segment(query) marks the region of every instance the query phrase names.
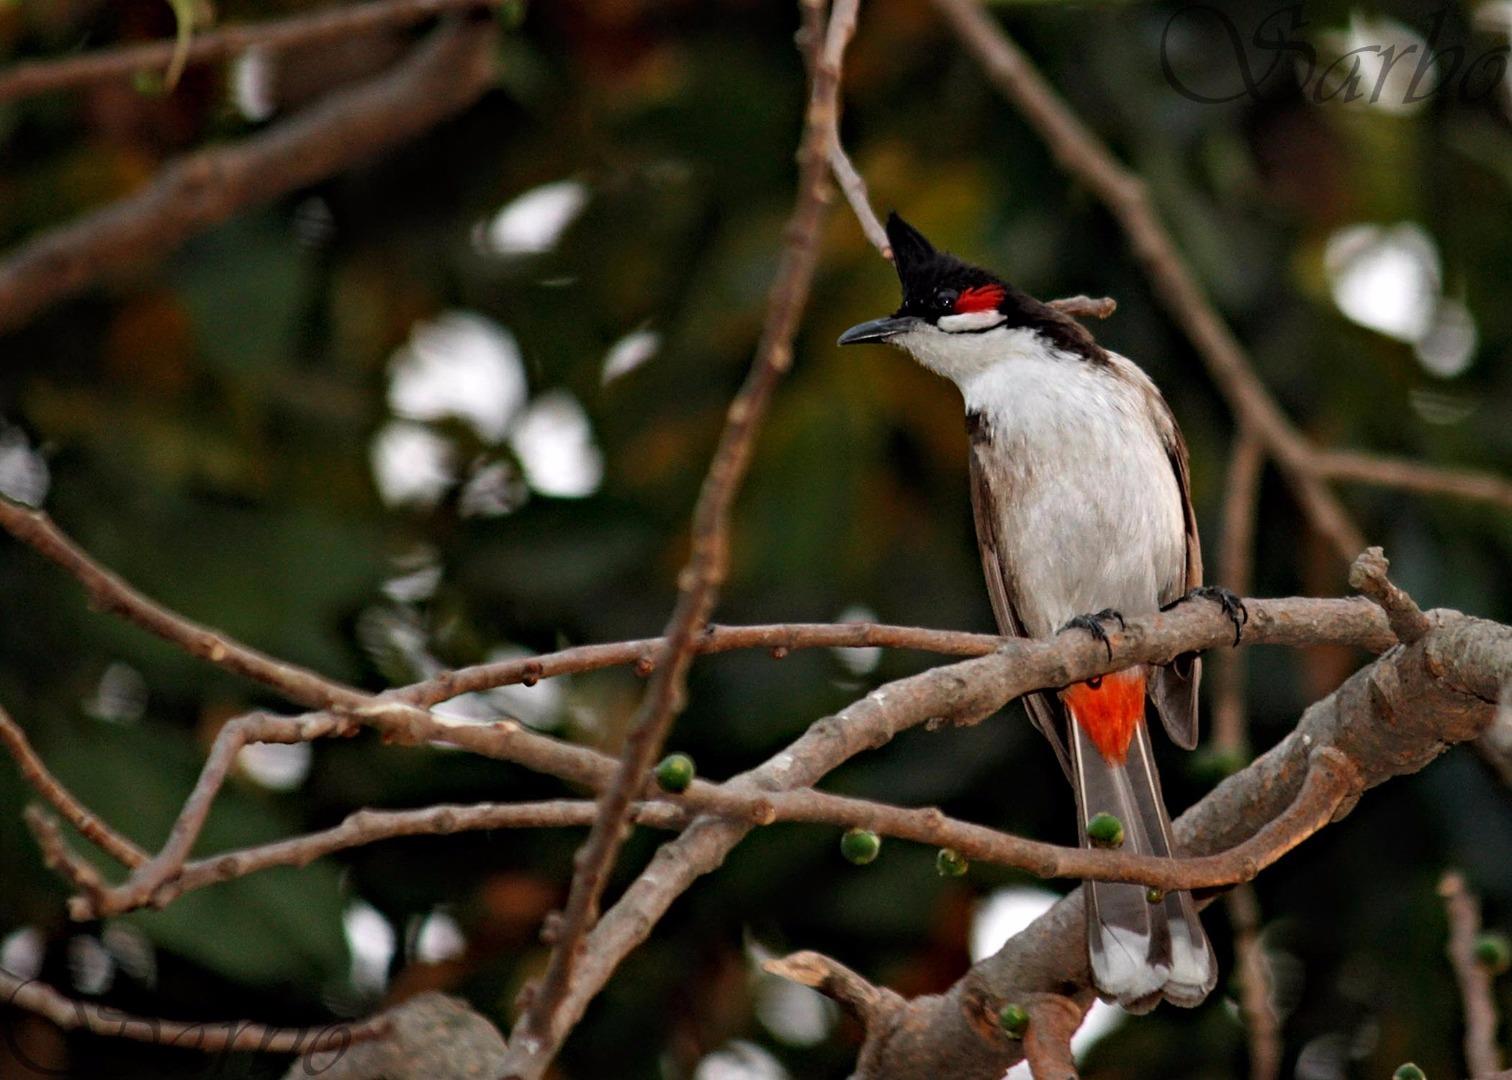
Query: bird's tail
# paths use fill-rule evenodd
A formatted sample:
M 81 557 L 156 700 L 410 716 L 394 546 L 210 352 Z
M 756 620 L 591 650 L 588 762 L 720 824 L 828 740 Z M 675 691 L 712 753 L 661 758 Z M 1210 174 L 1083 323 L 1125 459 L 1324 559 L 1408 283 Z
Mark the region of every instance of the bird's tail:
M 1188 891 L 1160 894 L 1138 884 L 1085 882 L 1089 954 L 1093 982 L 1101 994 L 1133 1012 L 1146 1012 L 1163 998 L 1183 1007 L 1202 1003 L 1216 982 L 1216 962 Z M 1069 733 L 1082 845 L 1089 846 L 1088 822 L 1099 813 L 1111 814 L 1122 825 L 1124 851 L 1169 856 L 1172 839 L 1144 719 L 1147 670 L 1141 666 L 1068 688 L 1060 694 L 1070 716 Z

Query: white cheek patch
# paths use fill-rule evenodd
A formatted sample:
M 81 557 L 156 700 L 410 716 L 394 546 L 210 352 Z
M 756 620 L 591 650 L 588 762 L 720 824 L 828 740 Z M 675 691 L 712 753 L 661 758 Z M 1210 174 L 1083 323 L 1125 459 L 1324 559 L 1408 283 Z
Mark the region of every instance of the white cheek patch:
M 938 328 L 948 332 L 980 331 L 994 327 L 1006 321 L 1006 317 L 998 310 L 989 308 L 979 311 L 942 316 L 937 321 Z

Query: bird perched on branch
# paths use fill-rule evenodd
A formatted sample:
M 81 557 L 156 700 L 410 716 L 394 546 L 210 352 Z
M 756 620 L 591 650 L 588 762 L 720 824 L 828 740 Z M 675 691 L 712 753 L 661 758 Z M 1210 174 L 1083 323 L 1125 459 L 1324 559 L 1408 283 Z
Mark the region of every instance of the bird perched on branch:
M 1169 408 L 1150 378 L 1130 360 L 1101 347 L 1080 323 L 989 272 L 938 250 L 894 213 L 886 226 L 904 299 L 895 314 L 850 328 L 839 344 L 886 343 L 905 349 L 927 368 L 954 381 L 965 398 L 975 525 L 993 610 L 1003 634 L 1042 637 L 1071 627 L 1085 630 L 1109 647 L 1107 626 L 1201 595 L 1222 603 L 1240 634 L 1243 606 L 1226 590 L 1202 587 L 1201 553 L 1189 491 L 1187 449 Z M 1174 742 L 1189 750 L 1197 744 L 1199 660 L 1188 655 L 1167 666 L 1139 665 L 1025 699 L 1032 722 L 1051 742 L 1075 790 L 1082 842 L 1167 857 L 1172 842 L 1144 714 L 1149 696 Z M 1134 1011 L 1147 1011 L 1163 998 L 1183 1007 L 1199 1004 L 1216 983 L 1216 962 L 1188 892 L 1161 893 L 1135 884 L 1090 882 L 1085 885 L 1090 968 L 1099 993 Z

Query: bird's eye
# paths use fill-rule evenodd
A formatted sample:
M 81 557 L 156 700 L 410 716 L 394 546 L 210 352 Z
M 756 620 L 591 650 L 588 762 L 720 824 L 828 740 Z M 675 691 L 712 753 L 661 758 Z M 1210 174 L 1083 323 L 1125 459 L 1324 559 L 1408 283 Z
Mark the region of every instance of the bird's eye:
M 935 295 L 935 302 L 938 307 L 945 310 L 951 310 L 953 307 L 959 295 L 958 290 L 946 288 L 938 290 Z

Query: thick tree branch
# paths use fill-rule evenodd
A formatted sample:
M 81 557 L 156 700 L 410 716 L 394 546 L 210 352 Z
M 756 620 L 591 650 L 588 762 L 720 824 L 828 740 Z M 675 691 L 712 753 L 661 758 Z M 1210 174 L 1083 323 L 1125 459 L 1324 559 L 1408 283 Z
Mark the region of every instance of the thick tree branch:
M 1449 612 L 1430 612 L 1431 631 L 1416 644 L 1397 647 L 1351 677 L 1335 693 L 1309 707 L 1293 733 L 1243 771 L 1231 777 L 1175 822 L 1177 846 L 1193 855 L 1222 850 L 1239 841 L 1248 821 L 1273 818 L 1296 793 L 1315 754 L 1325 746 L 1341 753 L 1357 768 L 1363 789 L 1422 768 L 1452 744 L 1475 738 L 1493 720 L 1499 678 L 1512 667 L 1512 628 Z M 898 1080 L 946 1074 L 969 1080 L 998 1076 L 1021 1055 L 1018 1047 L 972 1022 L 993 1004 L 1037 992 L 1064 993 L 1067 986 L 1089 986 L 1083 937 L 1082 890 L 1078 889 L 1005 945 L 998 954 L 979 963 L 946 994 L 912 999 L 888 1027 L 869 1031 L 863 1060 L 876 1063 L 875 1071 L 862 1074 Z
M 1034 1080 L 1079 1080 L 1069 1041 L 1080 1026 L 1085 1007 L 1073 999 L 1057 994 L 1043 994 L 1031 996 L 1026 1007 L 1030 1023 L 1023 1037 L 1023 1052 Z
M 758 792 L 789 791 L 808 787 L 855 754 L 881 746 L 902 730 L 940 717 L 968 723 L 992 713 L 1006 701 L 1027 691 L 1033 682 L 1059 686 L 1140 662 L 1167 662 L 1181 651 L 1164 651 L 1172 642 L 1165 631 L 1196 631 L 1190 646 L 1207 650 L 1232 642 L 1232 626 L 1213 604 L 1183 605 L 1158 617 L 1175 622 L 1131 621 L 1126 632 L 1111 633 L 1112 659 L 1084 635 L 1063 635 L 1052 642 L 1006 641 L 1000 653 L 931 670 L 881 688 L 832 717 L 815 724 L 797 742 L 762 765 L 727 782 L 727 790 Z M 711 872 L 754 826 L 703 814 L 679 837 L 662 846 L 645 869 L 589 936 L 579 979 L 567 1003 L 574 1021 L 627 954 L 643 941 L 673 901 L 703 874 Z M 1244 631 L 1245 639 L 1305 636 L 1304 626 L 1317 630 L 1322 609 L 1281 611 L 1262 602 L 1250 606 L 1251 618 Z M 1225 807 L 1234 817 L 1251 825 L 1276 818 L 1295 795 L 1302 778 L 1299 770 L 1281 802 L 1269 799 L 1252 810 L 1235 803 Z M 1361 613 L 1365 600 L 1331 610 L 1330 618 Z M 1250 834 L 1244 831 L 1224 845 L 1205 847 L 1203 854 L 1240 844 Z M 1311 607 L 1319 601 L 1286 601 Z
M 235 144 L 199 151 L 168 165 L 142 190 L 32 239 L 0 261 L 0 334 L 23 324 L 44 307 L 79 292 L 109 274 L 166 255 L 191 236 L 225 220 L 246 207 L 271 200 L 349 168 L 422 133 L 474 102 L 492 84 L 493 25 L 462 22 L 440 28 L 390 71 L 351 88 L 337 90 L 296 115 Z
M 633 822 L 678 830 L 698 811 L 748 825 L 803 823 L 871 829 L 887 836 L 956 849 L 974 860 L 1019 868 L 1039 876 L 1135 882 L 1165 889 L 1214 887 L 1248 880 L 1327 822 L 1341 803 L 1356 793 L 1351 767 L 1326 753 L 1291 805 L 1239 846 L 1207 858 L 1180 860 L 1051 845 L 950 818 L 933 808 L 905 808 L 808 789 L 753 794 L 700 780 L 684 794 L 632 805 Z M 358 811 L 336 827 L 308 835 L 190 861 L 186 858 L 235 754 L 256 729 L 254 716 L 233 721 L 216 745 L 163 850 L 122 885 L 107 888 L 92 867 L 70 852 L 51 818 L 34 814 L 27 817 L 49 864 L 80 890 L 71 907 L 78 920 L 118 914 L 146 905 L 162 907 L 186 892 L 277 866 L 302 866 L 327 853 L 399 836 L 514 827 L 562 827 L 591 824 L 595 817 L 592 802 L 563 800 L 535 803 L 434 807 L 409 811 Z M 591 768 L 600 790 L 614 781 L 613 760 L 593 753 Z M 313 738 L 326 731 L 314 725 L 323 713 L 299 720 L 281 721 L 286 737 L 299 730 Z
M 252 742 L 293 742 L 349 733 L 359 724 L 371 724 L 401 742 L 443 741 L 508 760 L 602 791 L 617 783 L 617 767 L 602 755 L 533 733 L 510 720 L 479 726 L 444 721 L 395 696 L 375 697 L 284 664 L 156 604 L 92 560 L 42 514 L 0 502 L 0 523 L 75 576 L 100 606 L 116 612 L 198 656 L 266 682 L 307 703 L 332 705 L 338 711 L 288 718 L 257 714 L 231 721 L 219 733 L 199 779 L 161 851 L 118 886 L 108 888 L 69 859 L 59 843 L 46 844 L 52 862 L 81 888 L 72 908 L 76 917 L 96 917 L 169 901 L 183 889 L 180 877 L 210 808 L 241 748 Z M 1048 873 L 1145 875 L 1153 885 L 1169 880 L 1170 868 L 1111 862 L 1086 863 L 1086 853 L 1068 852 L 945 819 L 936 812 L 890 808 L 817 792 L 802 792 L 776 800 L 734 787 L 697 783 L 682 804 L 743 823 L 764 824 L 780 819 L 878 827 L 930 843 L 950 843 L 982 859 L 1002 860 Z M 915 631 L 902 636 L 915 644 L 932 640 L 971 650 L 996 641 L 996 654 L 937 670 L 953 687 L 971 665 L 1014 663 L 1018 686 L 1010 696 L 1045 686 L 1063 685 L 1128 663 L 1171 656 L 1218 642 L 1190 632 L 1192 626 L 1227 624 L 1210 605 L 1189 605 L 1114 634 L 1112 659 L 1075 634 L 1047 642 L 945 635 L 937 640 Z M 1244 637 L 1251 642 L 1301 643 L 1325 639 L 1386 647 L 1383 614 L 1361 601 L 1253 601 Z M 770 646 L 773 639 L 792 640 L 792 628 L 731 628 L 728 641 Z M 469 684 L 465 671 L 419 687 L 415 701 L 432 701 Z M 596 653 L 573 650 L 577 661 L 644 655 L 642 641 Z M 1006 698 L 959 712 L 960 701 L 940 712 L 974 719 L 1000 706 Z M 543 674 L 554 661 L 546 656 L 508 673 L 525 679 Z M 1233 881 L 1234 868 L 1204 867 L 1202 871 Z M 811 626 L 799 635 L 815 641 L 834 640 Z M 1065 660 L 1078 653 L 1092 662 L 1082 672 Z M 885 700 L 891 686 L 875 692 Z

